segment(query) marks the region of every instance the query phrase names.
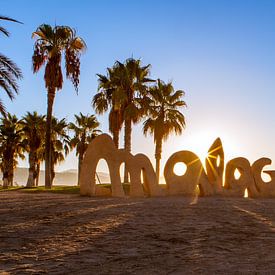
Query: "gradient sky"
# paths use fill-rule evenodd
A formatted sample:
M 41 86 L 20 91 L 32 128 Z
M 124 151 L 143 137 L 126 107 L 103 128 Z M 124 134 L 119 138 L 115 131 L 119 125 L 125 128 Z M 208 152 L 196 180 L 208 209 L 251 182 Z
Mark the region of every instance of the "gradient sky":
M 43 72 L 33 75 L 31 68 L 31 59 L 34 42 L 31 38 L 31 34 L 41 23 L 68 25 L 75 28 L 79 36 L 83 37 L 89 49 L 82 57 L 79 95 L 77 96 L 70 81 L 65 81 L 63 90 L 57 93 L 54 109 L 54 115 L 72 120 L 75 113 L 92 113 L 91 100 L 97 89 L 97 80 L 96 73 L 105 73 L 106 67 L 111 66 L 117 60 L 123 61 L 129 57 L 141 58 L 144 64 L 152 63 L 151 78 L 160 78 L 165 81 L 172 80 L 176 89 L 183 89 L 186 93 L 185 100 L 189 106 L 184 112 L 188 126 L 181 137 L 172 137 L 164 144 L 162 167 L 172 153 L 181 150 L 190 150 L 202 157 L 206 152 L 216 137 L 220 136 L 224 144 L 226 160 L 240 156 L 246 157 L 252 162 L 263 156 L 269 157 L 275 161 L 275 1 L 261 0 L 215 0 L 164 1 L 158 0 L 107 0 L 94 1 L 84 0 L 73 1 L 65 0 L 40 2 L 32 0 L 1 0 L 1 14 L 9 16 L 24 22 L 24 26 L 8 22 L 0 22 L 12 32 L 10 39 L 1 36 L 1 52 L 12 58 L 23 70 L 24 78 L 20 83 L 20 94 L 12 104 L 2 92 L 1 96 L 10 112 L 20 116 L 29 111 L 36 110 L 41 113 L 46 113 L 46 93 L 43 80 Z M 141 124 L 133 129 L 133 153 L 144 152 L 154 161 L 154 145 L 151 137 L 145 138 L 142 134 Z M 76 169 L 77 165 L 75 157 L 72 153 L 58 169 Z M 99 116 L 103 132 L 108 132 L 107 116 Z M 21 166 L 28 163 L 20 162 Z

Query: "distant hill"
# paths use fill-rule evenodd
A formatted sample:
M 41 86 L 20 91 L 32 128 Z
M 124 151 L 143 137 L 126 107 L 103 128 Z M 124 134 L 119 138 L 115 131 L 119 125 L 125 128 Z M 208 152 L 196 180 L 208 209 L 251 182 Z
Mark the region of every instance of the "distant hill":
M 54 181 L 54 185 L 76 185 L 77 183 L 77 170 L 75 169 L 71 169 L 64 171 L 60 172 L 56 172 L 55 178 Z M 28 174 L 28 168 L 25 168 L 19 167 L 15 169 L 14 180 L 14 184 L 19 186 L 23 185 L 25 186 L 27 182 Z M 102 172 L 97 172 L 98 176 L 101 183 L 109 183 L 110 181 L 109 174 Z M 40 172 L 39 185 L 44 185 L 45 172 L 46 171 L 42 170 Z M 0 181 L 2 184 L 2 173 L 0 173 Z M 98 183 L 98 179 L 96 179 L 97 184 Z
M 54 185 L 76 185 L 77 183 L 77 170 L 75 169 L 70 169 L 60 172 L 56 172 L 56 175 L 54 181 Z M 15 169 L 14 184 L 20 186 L 25 186 L 27 182 L 28 174 L 28 168 L 25 168 L 19 167 Z M 110 178 L 108 173 L 102 172 L 97 172 L 98 178 L 96 176 L 96 183 L 110 183 Z M 39 185 L 44 185 L 45 183 L 44 179 L 45 177 L 45 171 L 41 169 L 39 181 Z M 160 177 L 160 183 L 165 183 L 164 177 Z M 2 184 L 2 173 L 0 173 L 0 184 Z

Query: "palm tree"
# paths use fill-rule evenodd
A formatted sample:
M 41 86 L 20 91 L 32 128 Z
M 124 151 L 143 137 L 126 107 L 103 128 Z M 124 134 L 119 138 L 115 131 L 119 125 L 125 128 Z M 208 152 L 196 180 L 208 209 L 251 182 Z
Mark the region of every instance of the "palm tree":
M 70 143 L 70 139 L 68 134 L 67 133 L 67 129 L 68 125 L 65 119 L 65 118 L 59 120 L 53 116 L 52 121 L 51 142 L 51 148 L 52 152 L 51 157 L 52 157 L 51 162 L 51 182 L 50 189 L 52 186 L 55 175 L 55 170 L 54 168 L 57 163 L 61 163 L 65 160 L 65 156 L 69 153 Z
M 85 42 L 81 38 L 76 36 L 76 31 L 67 26 L 59 26 L 51 27 L 50 25 L 42 24 L 37 29 L 32 36 L 36 38 L 32 59 L 33 65 L 33 72 L 36 73 L 45 65 L 45 69 L 44 78 L 47 91 L 47 113 L 46 130 L 45 149 L 46 147 L 45 156 L 45 187 L 50 188 L 51 186 L 51 159 L 52 159 L 50 147 L 51 143 L 52 113 L 53 105 L 56 91 L 62 89 L 63 83 L 63 78 L 61 64 L 62 54 L 65 54 L 66 77 L 71 80 L 76 90 L 78 90 L 80 71 L 80 53 L 84 51 L 86 48 Z
M 147 84 L 155 81 L 149 78 L 148 78 L 150 71 L 151 65 L 141 66 L 141 60 L 137 60 L 132 58 L 128 58 L 124 64 L 117 61 L 114 66 L 114 74 L 115 74 L 117 90 L 120 92 L 121 96 L 117 102 L 122 110 L 124 123 L 124 148 L 127 152 L 131 153 L 131 146 L 132 124 L 138 123 L 144 115 L 144 108 L 140 105 L 140 101 L 142 97 L 146 95 L 148 88 Z M 128 169 L 125 164 L 124 177 L 124 182 L 129 182 L 128 173 Z
M 148 117 L 143 126 L 143 131 L 146 136 L 148 133 L 154 136 L 154 142 L 156 145 L 155 149 L 156 167 L 156 175 L 159 182 L 160 167 L 160 163 L 162 151 L 162 145 L 163 141 L 167 140 L 171 133 L 181 134 L 185 126 L 185 117 L 178 109 L 182 107 L 186 107 L 186 103 L 182 99 L 185 93 L 181 90 L 174 91 L 174 88 L 171 82 L 166 84 L 158 78 L 156 86 L 149 88 L 149 94 L 147 98 L 147 113 Z
M 144 109 L 140 105 L 140 101 L 148 89 L 148 83 L 155 82 L 148 77 L 149 75 L 151 65 L 141 66 L 141 61 L 131 58 L 129 58 L 123 63 L 116 61 L 113 67 L 108 69 L 108 75 L 106 76 L 99 75 L 99 92 L 93 97 L 93 105 L 97 113 L 101 113 L 106 112 L 110 107 L 111 109 L 109 116 L 109 127 L 114 136 L 114 142 L 118 147 L 118 135 L 124 121 L 124 128 L 125 132 L 124 137 L 124 148 L 127 152 L 131 153 L 131 145 L 132 123 L 137 123 L 144 114 Z M 124 182 L 128 182 L 128 175 L 127 166 L 125 169 Z M 112 130 L 116 128 L 116 132 Z
M 37 162 L 35 167 L 36 171 L 35 187 L 39 185 L 40 171 L 41 162 L 45 161 L 45 136 L 43 136 L 42 145 L 37 151 Z M 46 128 L 46 122 L 45 124 L 45 130 Z
M 13 61 L 1 53 L 0 54 L 0 86 L 6 93 L 11 100 L 13 100 L 15 96 L 15 94 L 18 94 L 18 89 L 17 80 L 21 79 L 22 77 L 22 73 L 21 71 Z M 18 23 L 22 23 L 14 19 L 4 16 L 0 16 L 0 20 L 10 21 Z M 7 36 L 7 38 L 10 34 L 4 27 L 0 26 L 0 32 Z M 5 108 L 1 100 L 0 101 L 0 111 L 4 116 L 6 112 Z
M 45 117 L 44 115 L 40 115 L 36 112 L 32 113 L 28 112 L 23 118 L 21 122 L 22 128 L 24 135 L 24 141 L 26 145 L 26 149 L 29 155 L 29 174 L 27 182 L 27 187 L 32 187 L 36 185 L 36 180 L 39 174 L 38 167 L 40 171 L 39 162 L 39 153 L 42 149 L 44 139 L 45 127 L 46 129 Z
M 144 109 L 140 105 L 140 101 L 143 96 L 147 94 L 148 88 L 147 84 L 155 81 L 149 78 L 148 78 L 150 71 L 151 65 L 141 66 L 141 60 L 137 60 L 132 58 L 128 58 L 124 64 L 117 61 L 113 67 L 114 73 L 115 83 L 117 90 L 120 95 L 116 101 L 116 103 L 121 109 L 123 114 L 124 126 L 125 133 L 124 134 L 124 148 L 127 152 L 131 153 L 131 145 L 132 123 L 136 123 L 140 121 L 140 120 L 144 114 Z
M 102 75 L 97 73 L 98 79 L 98 92 L 93 98 L 92 103 L 93 107 L 98 114 L 102 114 L 110 108 L 109 117 L 109 130 L 113 136 L 113 138 L 116 148 L 120 147 L 119 146 L 119 134 L 121 130 L 123 123 L 123 115 L 119 104 L 115 103 L 119 101 L 119 94 L 115 87 L 114 75 L 111 68 L 107 68 L 107 76 Z
M 78 184 L 79 186 L 79 181 L 81 169 L 82 164 L 84 155 L 87 149 L 89 143 L 97 136 L 102 132 L 97 128 L 99 127 L 99 123 L 94 115 L 83 115 L 80 111 L 80 115 L 75 115 L 75 119 L 76 123 L 70 123 L 68 128 L 74 132 L 74 136 L 71 140 L 70 144 L 72 148 L 76 148 L 76 155 L 78 155 Z
M 16 116 L 8 113 L 5 117 L 1 118 L 0 127 L 0 156 L 1 160 L 0 167 L 2 171 L 3 175 L 3 187 L 13 186 L 14 170 L 17 164 L 17 157 L 24 159 L 24 155 L 25 145 L 23 141 L 23 133 L 21 123 Z

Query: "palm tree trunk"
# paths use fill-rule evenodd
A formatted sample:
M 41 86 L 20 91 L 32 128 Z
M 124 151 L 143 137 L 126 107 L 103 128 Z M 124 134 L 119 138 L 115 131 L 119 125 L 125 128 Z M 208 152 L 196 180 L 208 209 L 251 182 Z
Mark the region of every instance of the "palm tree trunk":
M 13 157 L 14 159 L 14 154 L 12 151 L 11 156 L 11 158 L 9 162 L 8 163 L 8 186 L 12 186 L 11 187 L 13 186 L 14 170 L 14 162 Z
M 155 151 L 156 167 L 156 173 L 157 183 L 159 183 L 160 173 L 160 163 L 162 151 L 162 140 L 157 140 L 156 143 Z
M 51 154 L 52 156 L 51 149 L 51 136 L 52 112 L 55 95 L 55 91 L 54 89 L 50 89 L 48 90 L 47 99 L 47 112 L 46 127 L 46 131 L 45 150 L 45 188 L 51 188 L 52 186 L 51 163 L 52 159 Z
M 13 187 L 13 185 L 14 173 L 13 168 L 10 172 L 9 179 L 9 186 Z
M 115 130 L 113 133 L 113 140 L 116 147 L 117 148 L 119 148 L 119 130 Z
M 81 153 L 79 154 L 78 167 L 78 187 L 80 184 L 80 178 L 81 168 L 83 160 L 83 153 Z
M 32 151 L 30 151 L 29 156 L 29 174 L 26 187 L 32 187 L 36 184 L 35 183 L 34 181 L 36 172 L 35 169 L 35 153 Z
M 131 153 L 131 142 L 132 124 L 131 119 L 125 119 L 125 129 L 124 144 L 124 148 L 126 151 L 127 152 Z M 124 183 L 128 183 L 129 181 L 129 170 L 125 162 L 124 177 Z
M 35 186 L 38 186 L 39 184 L 40 170 L 40 162 L 37 162 L 36 167 L 36 173 Z
M 8 178 L 8 186 L 12 187 L 13 185 L 13 167 L 9 167 Z
M 5 167 L 3 170 L 3 179 L 2 177 L 3 181 L 3 186 L 4 188 L 8 188 L 9 185 L 8 180 L 8 171 Z
M 55 165 L 53 159 L 51 162 L 51 170 L 50 168 L 51 176 L 51 187 L 52 187 L 55 176 Z
M 51 188 L 53 186 L 53 182 L 55 177 L 55 174 L 54 167 L 52 167 L 51 172 Z

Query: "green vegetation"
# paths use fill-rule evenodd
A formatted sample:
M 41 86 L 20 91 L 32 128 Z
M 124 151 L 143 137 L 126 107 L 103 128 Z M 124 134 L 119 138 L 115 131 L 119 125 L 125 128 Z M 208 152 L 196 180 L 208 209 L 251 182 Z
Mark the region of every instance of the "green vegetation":
M 79 194 L 79 186 L 56 186 L 52 187 L 52 189 L 45 188 L 44 186 L 39 186 L 37 187 L 10 187 L 6 188 L 0 187 L 0 192 L 16 191 L 32 193 L 43 192 L 57 193 L 68 194 Z
M 47 192 L 51 193 L 70 194 L 79 194 L 80 192 L 80 187 L 78 186 L 54 186 L 50 189 L 43 187 L 45 186 L 32 187 L 28 187 L 16 186 L 4 188 L 5 187 L 0 186 L 0 192 L 5 192 L 16 191 L 32 193 Z M 126 195 L 129 195 L 130 191 L 130 184 L 126 183 L 127 184 L 123 184 L 124 191 Z M 102 184 L 98 185 L 98 186 L 106 188 L 111 189 L 111 184 Z
M 12 191 L 16 191 L 21 189 L 25 187 L 14 186 L 12 186 L 6 187 L 0 186 L 0 192 Z

